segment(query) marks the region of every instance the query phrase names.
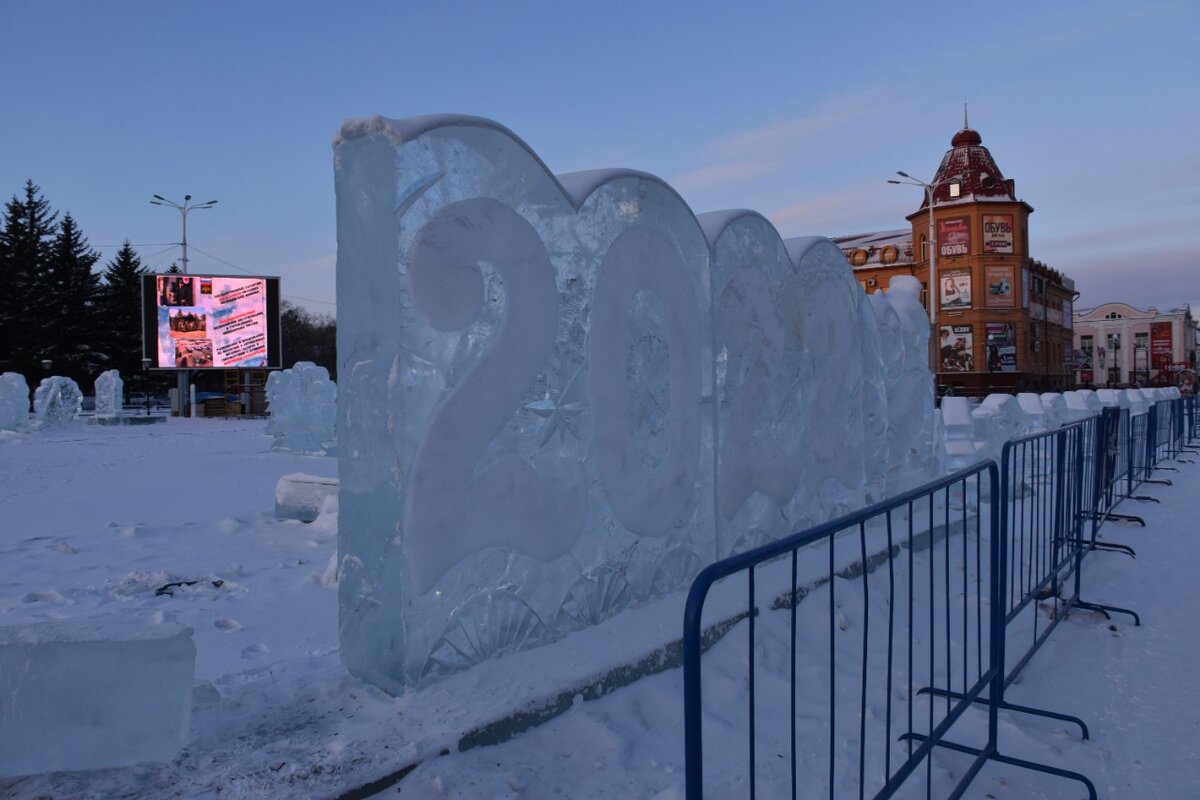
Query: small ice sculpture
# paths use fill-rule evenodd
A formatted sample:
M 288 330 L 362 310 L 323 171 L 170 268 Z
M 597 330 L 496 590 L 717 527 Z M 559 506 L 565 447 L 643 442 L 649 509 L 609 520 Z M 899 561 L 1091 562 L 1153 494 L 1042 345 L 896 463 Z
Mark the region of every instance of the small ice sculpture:
M 124 386 L 118 370 L 113 369 L 105 372 L 98 376 L 95 382 L 95 417 L 99 419 L 115 420 L 123 416 L 124 412 L 123 403 Z
M 985 457 L 981 452 L 983 446 L 976 441 L 976 428 L 969 401 L 964 397 L 951 396 L 943 398 L 939 412 L 941 450 L 940 455 L 941 471 L 947 474 L 969 467 Z
M 265 390 L 270 416 L 266 432 L 274 434 L 273 448 L 312 454 L 323 454 L 335 436 L 337 386 L 330 379 L 327 370 L 310 362 L 297 362 L 292 368 L 270 373 Z
M 46 430 L 71 427 L 77 423 L 82 407 L 82 394 L 74 379 L 61 376 L 52 376 L 41 381 L 34 394 L 34 412 L 35 418 L 34 427 L 39 430 Z
M 26 427 L 29 420 L 29 389 L 23 375 L 13 372 L 6 372 L 0 375 L 0 430 L 17 431 Z
M 1040 395 L 1041 400 L 1048 427 L 1056 428 L 1064 424 L 1067 420 L 1067 405 L 1065 397 L 1060 393 L 1047 392 Z

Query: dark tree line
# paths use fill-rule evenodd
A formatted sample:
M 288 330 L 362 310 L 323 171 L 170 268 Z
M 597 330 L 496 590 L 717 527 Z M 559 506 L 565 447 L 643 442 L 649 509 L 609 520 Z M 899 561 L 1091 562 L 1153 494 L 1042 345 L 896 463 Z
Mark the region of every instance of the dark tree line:
M 315 314 L 284 301 L 281 306 L 282 358 L 284 367 L 290 367 L 300 361 L 309 361 L 326 368 L 332 380 L 337 380 L 336 337 L 336 322 L 333 316 L 326 314 Z
M 22 192 L 6 203 L 0 230 L 0 372 L 21 372 L 32 388 L 49 373 L 73 378 L 85 394 L 90 394 L 96 377 L 107 369 L 118 369 L 127 382 L 147 384 L 142 368 L 141 276 L 148 271 L 127 239 L 109 262 L 98 267 L 100 259 L 69 212 L 59 216 L 32 181 L 27 181 Z M 284 301 L 281 312 L 283 366 L 288 367 L 298 361 L 311 361 L 327 368 L 336 380 L 336 322 L 330 314 L 315 314 Z M 169 381 L 160 375 L 154 382 L 166 385 Z M 44 359 L 52 362 L 49 371 L 41 365 Z M 166 271 L 179 273 L 177 264 Z
M 73 378 L 87 394 L 99 373 L 115 367 L 125 375 L 140 367 L 141 331 L 139 276 L 146 270 L 128 241 L 100 271 L 95 270 L 100 258 L 69 212 L 59 216 L 32 181 L 27 181 L 22 192 L 6 203 L 0 230 L 0 346 L 0 371 L 21 372 L 32 386 L 48 374 L 41 362 L 51 361 L 50 373 Z

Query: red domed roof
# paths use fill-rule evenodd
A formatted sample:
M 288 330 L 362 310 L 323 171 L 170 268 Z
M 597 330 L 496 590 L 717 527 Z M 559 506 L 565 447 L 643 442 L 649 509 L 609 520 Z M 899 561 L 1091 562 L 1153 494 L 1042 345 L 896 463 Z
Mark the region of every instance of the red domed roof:
M 956 203 L 986 201 L 1015 202 L 1015 184 L 1010 180 L 1005 178 L 987 148 L 982 145 L 982 136 L 976 131 L 965 126 L 952 137 L 950 150 L 946 152 L 932 181 L 934 200 L 937 205 Z M 926 207 L 927 199 L 923 198 L 921 209 Z M 952 192 L 952 184 L 957 184 L 957 192 Z
M 977 146 L 982 144 L 982 139 L 978 132 L 968 128 L 964 128 L 956 133 L 951 142 L 952 147 L 967 146 Z

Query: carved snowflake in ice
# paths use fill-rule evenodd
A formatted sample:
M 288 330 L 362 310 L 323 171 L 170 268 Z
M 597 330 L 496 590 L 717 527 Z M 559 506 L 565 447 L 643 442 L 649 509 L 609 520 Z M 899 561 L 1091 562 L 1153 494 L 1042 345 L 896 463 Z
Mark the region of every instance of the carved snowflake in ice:
M 544 447 L 557 433 L 561 442 L 568 435 L 577 440 L 581 439 L 579 433 L 573 426 L 573 420 L 583 412 L 582 404 L 574 398 L 577 380 L 582 370 L 582 365 L 577 368 L 561 392 L 556 394 L 552 388 L 548 388 L 543 399 L 528 403 L 523 407 L 546 421 L 544 433 L 539 443 L 539 448 Z

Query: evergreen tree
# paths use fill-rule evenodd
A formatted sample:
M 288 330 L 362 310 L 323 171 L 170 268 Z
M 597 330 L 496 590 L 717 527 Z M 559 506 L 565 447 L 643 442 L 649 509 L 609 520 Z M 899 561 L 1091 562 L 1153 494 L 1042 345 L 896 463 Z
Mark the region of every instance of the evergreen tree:
M 41 195 L 40 189 L 29 180 L 25 184 L 24 197 L 14 196 L 6 205 L 0 237 L 0 343 L 0 371 L 15 371 L 23 374 L 32 385 L 45 376 L 39 361 L 49 355 L 45 350 L 46 343 L 40 339 L 45 321 L 40 315 L 48 307 L 48 302 L 41 298 L 46 290 L 40 282 L 48 266 L 55 237 L 57 215 Z
M 107 355 L 98 347 L 102 322 L 97 316 L 95 303 L 99 277 L 91 271 L 99 258 L 99 253 L 91 248 L 71 214 L 67 213 L 63 217 L 51 246 L 48 264 L 38 282 L 40 287 L 33 312 L 40 323 L 40 357 L 53 359 L 53 373 L 72 377 L 87 394 L 97 374 L 106 368 Z
M 102 345 L 109 358 L 107 367 L 117 369 L 128 384 L 132 376 L 141 372 L 142 344 L 142 320 L 141 309 L 142 275 L 148 272 L 127 238 L 121 248 L 107 265 L 102 275 L 102 282 L 97 299 L 97 308 L 103 334 Z
M 309 361 L 326 368 L 331 378 L 336 381 L 337 373 L 336 342 L 336 320 L 329 314 L 313 314 L 284 300 L 281 305 L 282 360 L 284 368 L 289 368 L 299 361 Z

